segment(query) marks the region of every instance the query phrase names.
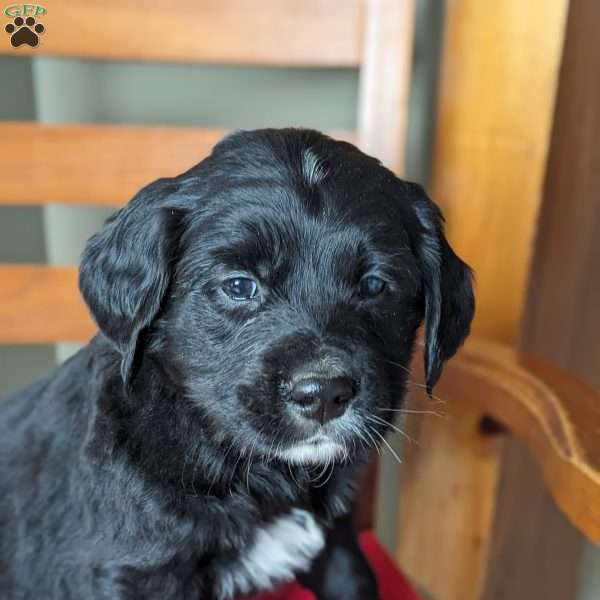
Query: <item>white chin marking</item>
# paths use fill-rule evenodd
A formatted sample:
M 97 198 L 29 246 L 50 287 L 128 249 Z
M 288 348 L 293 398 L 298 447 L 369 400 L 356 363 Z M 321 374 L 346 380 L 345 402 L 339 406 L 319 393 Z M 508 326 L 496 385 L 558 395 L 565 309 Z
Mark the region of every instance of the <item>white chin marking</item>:
M 311 440 L 301 442 L 278 452 L 278 456 L 282 459 L 293 464 L 325 464 L 341 457 L 345 454 L 345 450 L 342 445 L 326 438 L 311 438 Z

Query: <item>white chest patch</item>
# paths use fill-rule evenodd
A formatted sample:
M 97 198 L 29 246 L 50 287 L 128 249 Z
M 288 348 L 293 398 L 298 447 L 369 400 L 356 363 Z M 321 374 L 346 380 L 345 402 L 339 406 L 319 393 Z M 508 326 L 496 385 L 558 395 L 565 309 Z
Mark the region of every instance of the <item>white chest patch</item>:
M 234 563 L 230 563 L 219 568 L 216 580 L 216 596 L 221 600 L 229 599 L 241 594 L 247 594 L 255 590 L 267 590 L 282 582 L 292 580 L 298 572 L 308 571 L 312 561 L 323 548 L 325 541 L 323 531 L 309 512 L 299 509 L 293 509 L 290 514 L 281 517 L 257 530 L 255 538 L 242 555 Z

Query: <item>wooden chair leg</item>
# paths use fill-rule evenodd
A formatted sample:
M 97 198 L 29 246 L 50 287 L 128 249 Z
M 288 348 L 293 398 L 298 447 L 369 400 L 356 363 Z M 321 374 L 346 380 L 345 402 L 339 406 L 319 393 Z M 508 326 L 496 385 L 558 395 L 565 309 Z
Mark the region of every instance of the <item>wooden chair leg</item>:
M 480 598 L 484 584 L 498 480 L 501 439 L 486 427 L 483 415 L 468 406 L 454 402 L 444 409 L 446 415 L 439 418 L 430 414 L 412 415 L 408 423 L 410 436 L 424 441 L 424 445 L 406 444 L 400 482 L 400 500 L 396 557 L 407 575 L 421 588 L 437 600 L 475 600 Z M 411 399 L 408 406 L 409 410 L 418 411 L 427 409 L 431 401 L 416 393 Z
M 538 466 L 534 464 L 526 448 L 517 440 L 509 437 L 504 442 L 502 452 L 502 466 L 500 476 L 493 529 L 493 538 L 489 554 L 487 574 L 481 600 L 562 600 L 575 598 L 578 588 L 583 547 L 581 534 L 558 509 L 543 481 Z
M 598 482 L 594 447 L 585 432 L 595 430 L 597 395 L 573 377 L 497 344 L 470 341 L 448 368 L 437 389 L 446 402 L 447 418 L 432 417 L 432 400 L 416 395 L 409 404 L 409 433 L 425 445 L 417 447 L 407 445 L 401 476 L 397 557 L 408 576 L 438 600 L 561 600 L 575 598 L 581 552 L 581 537 L 559 512 L 557 505 L 590 539 L 598 539 Z M 536 465 L 509 436 L 510 431 L 527 442 L 527 452 L 536 457 Z M 507 425 L 506 431 L 485 414 Z M 580 414 L 579 407 L 592 409 Z
M 477 275 L 478 313 L 473 330 L 482 336 L 514 343 L 519 331 L 543 182 L 568 1 L 525 3 L 515 0 L 492 3 L 475 0 L 458 0 L 447 3 L 438 118 L 431 184 L 432 195 L 441 201 L 447 218 L 447 233 L 459 255 L 473 266 Z M 446 408 L 450 421 L 444 423 L 428 415 L 410 419 L 408 432 L 422 444 L 406 450 L 401 479 L 397 558 L 407 574 L 439 600 L 479 600 L 486 589 L 502 451 L 502 437 L 481 431 L 481 414 L 456 402 L 454 393 Z M 421 409 L 426 401 L 413 398 L 413 408 Z
M 569 8 L 548 159 L 535 254 L 531 271 L 521 344 L 523 350 L 566 369 L 600 391 L 600 346 L 598 342 L 600 286 L 595 275 L 600 267 L 600 253 L 597 242 L 600 228 L 597 192 L 600 181 L 600 147 L 597 141 L 600 134 L 600 83 L 596 74 L 600 71 L 600 51 L 597 41 L 600 34 L 600 4 L 595 0 L 571 0 Z M 582 537 L 556 508 L 525 450 L 512 441 L 505 447 L 494 534 L 495 538 L 484 596 L 485 600 L 508 599 L 512 600 L 531 599 L 558 600 L 575 598 L 581 572 L 580 560 L 584 549 Z

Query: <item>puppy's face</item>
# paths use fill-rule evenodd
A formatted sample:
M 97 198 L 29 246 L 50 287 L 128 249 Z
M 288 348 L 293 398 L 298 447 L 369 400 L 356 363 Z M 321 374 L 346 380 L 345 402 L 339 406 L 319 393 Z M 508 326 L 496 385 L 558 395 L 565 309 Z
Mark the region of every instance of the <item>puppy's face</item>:
M 425 316 L 427 322 L 426 365 L 429 385 L 434 385 L 443 364 L 466 336 L 473 309 L 469 272 L 445 243 L 438 212 L 417 186 L 400 181 L 376 162 L 349 145 L 335 142 L 315 132 L 291 130 L 238 133 L 218 145 L 210 158 L 175 180 L 158 182 L 140 193 L 100 234 L 90 242 L 82 265 L 81 288 L 100 327 L 123 354 L 123 378 L 134 377 L 136 356 L 148 351 L 158 359 L 171 382 L 198 413 L 205 429 L 215 442 L 274 459 L 298 463 L 321 463 L 351 458 L 380 442 L 404 391 L 416 330 Z M 121 290 L 120 297 L 98 285 L 98 273 L 108 271 L 106 277 Z
M 353 451 L 375 439 L 383 421 L 392 419 L 392 409 L 401 397 L 415 332 L 423 316 L 423 290 L 417 262 L 410 249 L 408 238 L 385 222 L 386 206 L 373 197 L 371 214 L 365 219 L 353 205 L 358 200 L 352 190 L 346 191 L 325 168 L 320 185 L 305 185 L 291 177 L 275 187 L 269 181 L 257 182 L 252 196 L 247 195 L 246 184 L 228 186 L 221 197 L 212 197 L 213 210 L 198 219 L 183 236 L 183 251 L 160 328 L 171 369 L 184 384 L 185 394 L 214 424 L 214 430 L 225 439 L 254 447 L 254 451 L 296 461 L 327 461 Z

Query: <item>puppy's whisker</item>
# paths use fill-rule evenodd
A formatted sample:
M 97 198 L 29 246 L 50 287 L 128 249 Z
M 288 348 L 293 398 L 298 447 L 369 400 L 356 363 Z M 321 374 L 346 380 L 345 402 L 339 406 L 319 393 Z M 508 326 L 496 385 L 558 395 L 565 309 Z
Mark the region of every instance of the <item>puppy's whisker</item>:
M 354 422 L 349 422 L 345 424 L 344 429 L 350 434 L 350 438 L 352 441 L 353 446 L 352 447 L 355 454 L 361 449 L 366 447 L 367 451 L 370 447 L 366 439 L 362 433 L 359 426 Z
M 375 415 L 369 415 L 366 417 L 382 425 L 389 427 L 398 433 L 403 437 L 409 442 L 416 444 L 418 442 L 411 437 L 404 431 L 389 421 Z
M 421 389 L 426 390 L 427 386 L 424 384 L 410 380 L 406 380 L 406 384 Z M 435 401 L 436 404 L 446 404 L 447 402 L 436 395 L 432 393 L 429 397 L 431 402 Z
M 350 432 L 355 434 L 365 445 L 367 449 L 371 447 L 366 439 L 363 435 L 360 428 L 357 424 L 353 423 L 347 425 Z
M 314 483 L 318 482 L 321 478 L 326 472 L 329 466 L 330 457 L 328 456 L 327 455 L 325 463 L 317 477 L 315 479 L 311 479 L 311 482 Z
M 364 431 L 371 441 L 373 446 L 377 452 L 380 457 L 381 455 L 381 450 L 375 439 L 374 439 L 369 430 L 371 430 L 370 429 L 369 425 L 365 424 L 365 428 Z
M 352 442 L 352 453 L 356 455 L 356 449 L 357 445 L 360 441 L 359 439 L 357 443 L 357 440 L 358 436 L 357 436 L 355 431 L 350 427 L 344 427 L 345 431 L 352 435 L 350 435 L 350 439 Z M 346 457 L 346 461 L 347 459 L 349 457 Z M 345 441 L 344 444 L 345 446 Z
M 312 485 L 317 488 L 322 487 L 323 484 L 317 484 L 326 472 L 329 466 L 330 461 L 328 457 L 325 463 L 317 477 L 311 480 Z
M 409 442 L 416 443 L 407 433 L 389 421 L 375 415 L 367 415 L 368 419 L 374 422 L 394 430 L 398 433 Z
M 387 359 L 381 359 L 381 361 L 392 365 L 397 367 L 404 371 L 411 376 L 413 375 L 412 371 L 404 365 L 394 361 Z M 425 384 L 415 381 L 410 378 L 406 380 L 407 385 L 411 385 L 418 388 L 423 389 L 427 389 L 427 386 Z M 439 403 L 446 404 L 446 401 L 431 393 L 431 398 L 435 400 Z
M 357 443 L 356 436 L 352 436 L 350 439 L 352 440 L 352 450 L 355 455 L 357 451 Z M 347 453 L 345 457 L 345 461 L 349 459 L 349 454 Z M 344 441 L 344 447 L 346 447 L 346 443 Z
M 373 433 L 377 435 L 389 450 L 395 459 L 398 463 L 398 464 L 402 464 L 402 461 L 390 444 L 387 441 L 383 435 L 378 432 L 375 428 L 369 427 Z
M 391 412 L 403 414 L 413 414 L 430 415 L 435 416 L 439 418 L 447 418 L 446 414 L 431 410 L 407 409 L 402 409 L 384 408 L 378 407 L 378 410 L 387 412 Z
M 275 444 L 278 437 L 278 434 L 273 437 L 273 438 L 269 448 L 266 455 L 265 464 L 269 464 L 269 463 L 271 459 L 271 454 Z
M 407 373 L 412 376 L 412 372 L 409 368 L 402 364 L 391 360 L 389 359 L 381 359 L 383 363 L 384 362 L 390 364 L 399 368 Z
M 318 488 L 323 487 L 327 484 L 333 475 L 333 474 L 335 470 L 335 462 L 332 460 L 328 460 L 326 464 L 326 468 L 328 468 L 331 464 L 331 468 L 329 474 L 325 480 L 321 483 L 314 486 L 314 487 Z

